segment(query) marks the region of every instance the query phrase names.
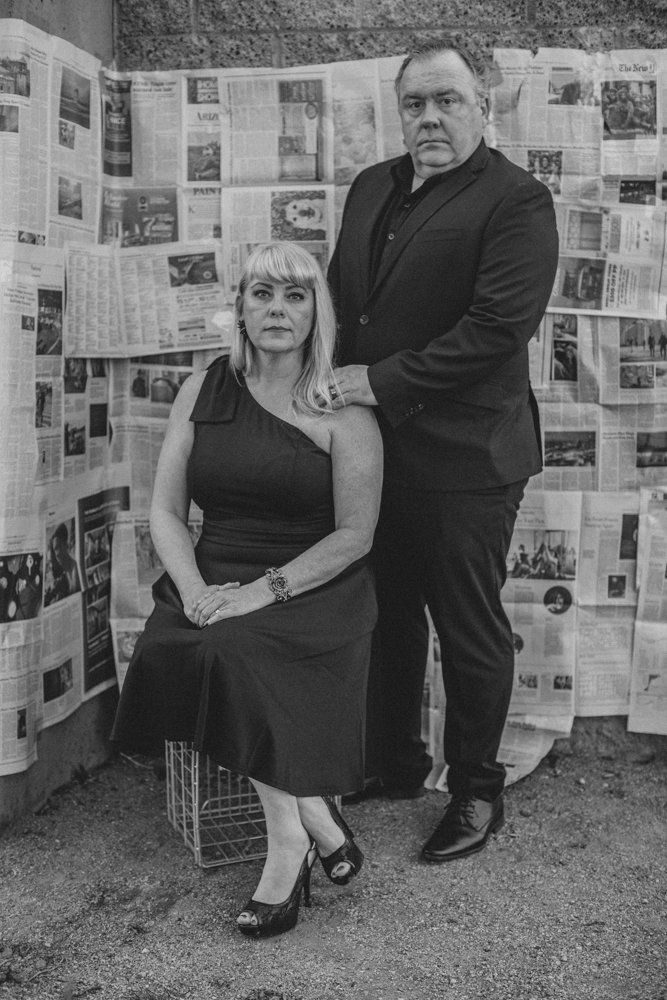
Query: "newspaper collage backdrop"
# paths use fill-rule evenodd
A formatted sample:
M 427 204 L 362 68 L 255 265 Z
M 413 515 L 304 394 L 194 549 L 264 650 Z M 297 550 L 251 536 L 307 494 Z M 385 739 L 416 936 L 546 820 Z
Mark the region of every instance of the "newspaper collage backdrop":
M 146 523 L 154 471 L 170 407 L 184 379 L 227 348 L 239 270 L 252 246 L 277 238 L 298 241 L 326 268 L 348 186 L 363 167 L 403 152 L 393 82 L 401 57 L 292 68 L 117 73 L 70 44 L 14 19 L 5 19 L 0 34 L 0 414 L 5 435 L 0 467 L 0 775 L 26 770 L 37 758 L 37 732 L 74 712 L 82 702 L 122 680 L 136 637 L 150 608 L 150 585 L 161 570 Z M 574 716 L 627 715 L 630 730 L 667 734 L 667 267 L 665 260 L 667 161 L 667 51 L 496 50 L 488 142 L 541 179 L 554 192 L 562 255 L 548 314 L 531 343 L 531 377 L 541 403 L 546 467 L 530 484 L 511 546 L 504 600 L 513 625 L 517 668 L 514 694 L 501 752 L 514 779 L 532 769 L 556 736 L 569 732 Z M 442 690 L 435 637 L 424 697 L 424 728 L 436 761 L 430 784 L 442 785 Z M 190 527 L 196 539 L 201 517 L 193 506 Z

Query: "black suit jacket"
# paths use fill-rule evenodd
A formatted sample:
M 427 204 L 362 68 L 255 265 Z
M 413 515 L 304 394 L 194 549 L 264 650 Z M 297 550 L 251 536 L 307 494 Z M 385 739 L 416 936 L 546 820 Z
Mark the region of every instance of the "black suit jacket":
M 541 469 L 541 444 L 536 402 L 529 385 L 527 344 L 538 327 L 552 290 L 557 264 L 558 243 L 552 197 L 547 187 L 483 142 L 447 182 L 434 186 L 413 209 L 384 256 L 374 283 L 370 279 L 371 248 L 375 227 L 393 189 L 392 159 L 368 168 L 355 179 L 347 199 L 339 237 L 329 270 L 329 280 L 336 302 L 340 326 L 337 364 L 367 364 L 385 442 L 385 478 L 423 489 L 458 490 L 495 487 L 530 476 Z

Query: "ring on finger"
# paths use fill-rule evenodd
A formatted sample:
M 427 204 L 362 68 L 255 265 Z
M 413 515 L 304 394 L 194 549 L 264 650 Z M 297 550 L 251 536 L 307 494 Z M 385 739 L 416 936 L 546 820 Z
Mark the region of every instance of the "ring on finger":
M 339 393 L 335 386 L 330 386 L 329 388 L 331 399 L 334 400 L 338 397 Z

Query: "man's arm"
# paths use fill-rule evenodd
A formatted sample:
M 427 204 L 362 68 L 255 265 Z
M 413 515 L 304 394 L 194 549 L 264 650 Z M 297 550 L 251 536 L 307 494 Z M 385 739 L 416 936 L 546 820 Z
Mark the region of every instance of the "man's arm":
M 552 198 L 548 189 L 531 178 L 511 190 L 487 222 L 470 307 L 456 324 L 434 339 L 422 351 L 406 350 L 400 351 L 366 369 L 361 366 L 348 366 L 337 371 L 345 402 L 373 405 L 376 401 L 391 424 L 397 425 L 435 400 L 441 402 L 444 396 L 462 394 L 485 381 L 525 348 L 538 326 L 551 294 L 558 260 L 558 244 Z

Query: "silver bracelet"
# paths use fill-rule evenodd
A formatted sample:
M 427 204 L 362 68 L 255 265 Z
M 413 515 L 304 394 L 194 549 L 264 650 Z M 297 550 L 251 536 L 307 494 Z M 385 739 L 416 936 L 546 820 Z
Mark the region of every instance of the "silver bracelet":
M 277 601 L 284 602 L 292 598 L 292 593 L 288 585 L 287 579 L 281 570 L 277 568 L 268 568 L 265 572 L 269 587 L 273 593 Z

